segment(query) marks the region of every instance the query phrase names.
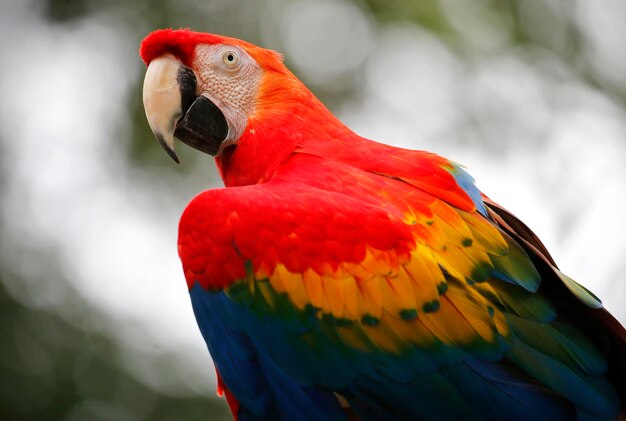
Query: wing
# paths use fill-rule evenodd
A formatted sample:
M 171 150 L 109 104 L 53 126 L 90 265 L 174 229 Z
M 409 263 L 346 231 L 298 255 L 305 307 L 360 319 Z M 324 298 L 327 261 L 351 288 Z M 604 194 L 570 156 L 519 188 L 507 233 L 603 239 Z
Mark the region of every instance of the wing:
M 419 419 L 567 419 L 572 418 L 615 419 L 620 401 L 607 376 L 607 361 L 600 348 L 576 324 L 576 319 L 543 286 L 536 264 L 518 242 L 472 206 L 456 207 L 402 179 L 382 176 L 299 153 L 269 183 L 204 192 L 189 205 L 181 221 L 179 248 L 198 323 L 240 419 L 343 419 L 340 401 L 364 419 L 414 418 Z M 458 195 L 459 184 L 454 182 L 447 195 Z
M 561 310 L 587 337 L 591 338 L 598 348 L 602 349 L 607 361 L 607 375 L 619 395 L 622 405 L 622 417 L 626 416 L 623 411 L 626 405 L 626 330 L 607 310 L 602 307 L 600 300 L 585 288 L 561 272 L 545 247 L 536 235 L 522 222 L 508 211 L 486 197 L 485 202 L 494 221 L 521 244 L 530 256 L 543 277 L 542 292 L 551 296 L 553 301 L 558 302 Z

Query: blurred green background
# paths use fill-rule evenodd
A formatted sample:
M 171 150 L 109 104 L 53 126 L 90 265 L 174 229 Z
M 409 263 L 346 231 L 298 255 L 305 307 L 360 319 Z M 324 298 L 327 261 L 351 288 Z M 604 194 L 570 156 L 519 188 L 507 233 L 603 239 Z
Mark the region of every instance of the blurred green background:
M 626 321 L 625 280 L 626 223 L 623 214 L 626 202 L 626 4 L 621 0 L 225 0 L 98 1 L 94 0 L 3 0 L 0 12 L 0 93 L 0 420 L 211 420 L 230 419 L 225 403 L 216 397 L 214 371 L 192 315 L 176 253 L 176 223 L 186 203 L 199 191 L 220 185 L 211 158 L 178 144 L 182 165 L 175 166 L 155 142 L 145 120 L 141 98 L 144 67 L 136 53 L 141 39 L 153 29 L 185 27 L 237 37 L 283 52 L 288 66 L 344 121 L 359 134 L 395 145 L 436 151 L 466 165 L 484 191 L 525 220 L 545 241 L 563 270 L 596 292 L 622 322 Z

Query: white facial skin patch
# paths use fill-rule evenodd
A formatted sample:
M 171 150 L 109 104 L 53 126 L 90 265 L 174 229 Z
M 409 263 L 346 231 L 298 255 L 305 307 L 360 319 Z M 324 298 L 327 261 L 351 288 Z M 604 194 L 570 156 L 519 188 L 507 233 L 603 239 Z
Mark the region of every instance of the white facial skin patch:
M 197 94 L 206 96 L 221 110 L 225 117 L 229 128 L 228 134 L 220 149 L 235 143 L 241 136 L 248 122 L 248 118 L 254 111 L 255 100 L 262 76 L 262 71 L 258 64 L 241 48 L 229 45 L 220 44 L 218 45 L 201 45 L 197 47 L 193 67 L 197 80 Z

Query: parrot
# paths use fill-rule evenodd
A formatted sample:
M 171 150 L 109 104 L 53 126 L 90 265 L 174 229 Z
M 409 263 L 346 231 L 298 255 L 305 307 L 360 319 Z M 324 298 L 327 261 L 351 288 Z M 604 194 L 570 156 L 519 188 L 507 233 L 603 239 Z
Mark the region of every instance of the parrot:
M 224 397 L 235 420 L 626 420 L 626 331 L 594 294 L 562 272 L 538 237 L 517 217 L 482 193 L 463 166 L 431 152 L 389 146 L 357 135 L 335 117 L 286 66 L 280 53 L 235 38 L 183 29 L 160 29 L 145 36 L 138 51 L 147 68 L 143 86 L 143 102 L 149 127 L 165 151 L 176 161 L 175 139 L 213 157 L 225 187 L 201 191 L 183 211 L 178 230 L 178 249 L 194 315 L 217 372 L 218 395 Z

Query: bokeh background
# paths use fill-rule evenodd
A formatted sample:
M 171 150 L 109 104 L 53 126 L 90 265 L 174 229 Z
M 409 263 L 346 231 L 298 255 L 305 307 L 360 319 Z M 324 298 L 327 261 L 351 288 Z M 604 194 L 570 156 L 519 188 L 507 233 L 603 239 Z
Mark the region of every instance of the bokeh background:
M 140 40 L 154 28 L 184 27 L 242 38 L 284 53 L 287 64 L 346 123 L 361 135 L 400 146 L 432 150 L 466 165 L 486 193 L 525 220 L 545 242 L 564 271 L 597 293 L 621 322 L 626 322 L 626 57 L 626 3 L 622 0 L 157 0 L 1 0 L 0 9 L 0 418 L 8 420 L 227 420 L 226 404 L 215 396 L 214 370 L 194 320 L 176 252 L 177 221 L 187 202 L 199 191 L 220 185 L 211 158 L 178 144 L 182 165 L 176 166 L 154 141 L 145 120 L 141 98 L 144 67 L 136 54 Z

